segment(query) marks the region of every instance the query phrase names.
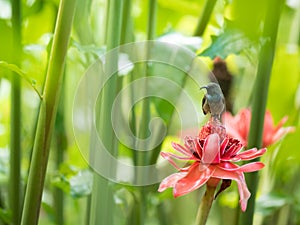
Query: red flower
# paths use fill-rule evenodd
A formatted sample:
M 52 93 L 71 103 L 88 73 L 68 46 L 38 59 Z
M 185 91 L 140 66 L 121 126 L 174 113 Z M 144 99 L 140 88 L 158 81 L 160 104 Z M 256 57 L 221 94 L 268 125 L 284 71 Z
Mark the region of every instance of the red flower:
M 250 172 L 257 171 L 263 168 L 264 164 L 260 162 L 255 162 L 239 166 L 233 163 L 242 160 L 250 160 L 261 156 L 267 149 L 262 149 L 258 150 L 254 148 L 246 151 L 240 152 L 243 147 L 239 140 L 227 137 L 222 140 L 218 133 L 209 134 L 204 139 L 188 137 L 186 137 L 184 147 L 176 143 L 172 143 L 173 148 L 182 154 L 178 155 L 167 152 L 161 152 L 162 157 L 166 158 L 179 172 L 173 174 L 164 179 L 161 183 L 158 191 L 161 192 L 170 187 L 174 188 L 173 189 L 174 198 L 188 193 L 200 187 L 206 183 L 207 185 L 216 186 L 221 179 L 224 179 L 223 182 L 225 184 L 234 179 L 237 182 L 240 196 L 240 201 L 241 209 L 245 211 L 250 194 L 245 181 L 243 172 Z M 180 169 L 172 158 L 189 161 L 193 161 L 192 165 L 181 168 Z M 222 184 L 221 189 L 224 188 Z
M 248 109 L 242 109 L 236 116 L 232 116 L 231 113 L 227 112 L 224 113 L 223 118 L 224 124 L 226 128 L 227 134 L 232 137 L 236 138 L 242 142 L 242 144 L 246 146 L 248 142 L 248 136 L 250 128 L 251 115 L 251 111 Z M 295 130 L 293 127 L 289 127 L 283 128 L 283 124 L 287 121 L 287 117 L 283 117 L 276 127 L 274 124 L 273 119 L 271 113 L 268 111 L 266 111 L 265 116 L 264 123 L 263 138 L 263 142 L 262 146 L 267 147 L 278 141 L 280 139 L 286 134 Z

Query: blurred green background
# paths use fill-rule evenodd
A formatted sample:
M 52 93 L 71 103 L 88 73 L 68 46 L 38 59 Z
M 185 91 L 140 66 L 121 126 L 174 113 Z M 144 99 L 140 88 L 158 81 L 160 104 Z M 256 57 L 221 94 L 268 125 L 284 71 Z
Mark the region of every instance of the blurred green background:
M 79 151 L 73 134 L 72 117 L 72 106 L 78 82 L 92 63 L 105 52 L 107 42 L 108 0 L 78 0 L 68 49 L 64 75 L 63 88 L 51 148 L 42 200 L 39 224 L 89 224 L 90 211 L 98 212 L 97 205 L 90 206 L 90 196 L 93 191 L 93 173 Z M 266 10 L 273 7 L 268 1 L 226 0 L 216 2 L 202 34 L 197 36 L 197 25 L 201 19 L 206 2 L 202 0 L 156 0 L 155 26 L 151 39 L 169 41 L 190 49 L 213 71 L 213 59 L 217 56 L 223 59 L 232 78 L 229 97 L 234 114 L 251 104 L 252 90 L 259 61 L 259 52 L 262 46 L 267 40 L 262 34 Z M 0 182 L 0 224 L 12 224 L 12 213 L 9 206 L 8 195 L 11 118 L 11 78 L 16 75 L 12 73 L 14 63 L 25 75 L 21 80 L 21 187 L 22 197 L 26 185 L 38 114 L 40 100 L 32 85 L 42 94 L 59 4 L 59 0 L 21 0 L 21 35 L 21 54 L 13 50 L 12 8 L 10 0 L 0 0 Z M 267 166 L 261 172 L 254 220 L 254 224 L 300 224 L 300 194 L 299 167 L 300 163 L 299 120 L 300 98 L 299 80 L 300 8 L 300 0 L 289 0 L 284 3 L 280 17 L 275 56 L 268 93 L 267 108 L 271 111 L 276 125 L 283 116 L 288 116 L 287 126 L 293 126 L 297 129 L 277 143 L 271 146 L 261 160 Z M 114 224 L 141 224 L 131 218 L 139 214 L 145 217 L 145 224 L 153 225 L 160 224 L 183 225 L 193 224 L 203 189 L 174 200 L 171 190 L 158 194 L 155 186 L 146 191 L 146 213 L 142 214 L 135 207 L 141 196 L 138 188 L 120 184 L 112 184 L 114 206 L 111 212 Z M 122 20 L 121 40 L 120 44 L 149 39 L 149 0 L 127 0 L 122 3 L 131 9 L 122 15 L 113 15 Z M 188 125 L 178 123 L 178 114 L 187 112 L 173 113 L 174 107 L 153 98 L 150 102 L 150 117 L 162 116 L 168 128 L 166 137 L 159 150 L 171 150 L 170 141 L 182 141 L 178 135 L 183 127 L 197 130 L 207 120 L 204 116 L 200 118 L 200 124 Z M 236 224 L 238 197 L 237 185 L 233 182 L 232 186 L 218 197 L 214 204 L 208 224 Z M 184 73 L 166 68 L 162 73 L 158 68 L 156 72 L 169 79 L 175 79 L 191 96 L 201 115 L 201 100 L 203 95 L 189 79 L 183 81 Z M 118 157 L 134 162 L 132 154 L 120 143 Z M 142 103 L 138 103 L 135 108 L 135 117 L 138 125 L 142 115 Z M 171 173 L 170 165 L 166 164 L 160 169 L 167 173 Z M 129 75 L 124 75 L 122 83 L 131 82 Z M 20 54 L 20 61 L 15 64 L 15 54 Z M 59 212 L 56 204 L 63 204 Z M 184 112 L 184 107 L 179 108 Z

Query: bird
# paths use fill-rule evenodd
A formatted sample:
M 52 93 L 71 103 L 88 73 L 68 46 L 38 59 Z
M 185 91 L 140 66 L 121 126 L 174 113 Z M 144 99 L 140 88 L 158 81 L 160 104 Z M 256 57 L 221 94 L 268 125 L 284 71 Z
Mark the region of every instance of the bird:
M 205 115 L 209 113 L 210 113 L 212 118 L 221 121 L 221 116 L 225 109 L 225 100 L 222 91 L 220 87 L 217 83 L 210 83 L 206 85 L 199 88 L 202 89 L 206 89 L 207 91 L 202 100 L 202 110 L 204 114 Z

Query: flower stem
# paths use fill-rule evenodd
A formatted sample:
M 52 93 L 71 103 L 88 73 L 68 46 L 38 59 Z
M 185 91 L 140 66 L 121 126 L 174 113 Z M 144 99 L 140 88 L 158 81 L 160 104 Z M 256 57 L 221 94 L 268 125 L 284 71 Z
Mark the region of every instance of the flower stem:
M 118 76 L 117 72 L 110 74 L 109 73 L 118 67 L 118 55 L 114 54 L 108 54 L 105 59 L 107 63 L 104 66 L 105 76 L 111 76 L 102 90 L 101 103 L 99 111 L 100 111 L 100 117 L 96 118 L 99 123 L 97 122 L 99 133 L 105 147 L 110 153 L 112 155 L 116 157 L 118 152 L 118 146 L 116 137 L 112 126 L 111 117 L 112 106 L 117 94 L 117 86 Z M 90 218 L 89 220 L 90 224 L 98 224 L 100 225 L 113 224 L 114 208 L 113 184 L 109 181 L 95 172 L 94 175 L 94 181 L 91 199 Z M 118 0 L 112 0 L 108 2 L 108 15 L 106 31 L 106 41 L 107 51 L 108 51 L 119 46 L 120 42 L 122 18 L 122 12 L 123 2 Z M 111 164 L 108 166 L 112 173 L 116 173 L 116 166 Z M 102 163 L 98 157 L 96 163 Z
M 64 159 L 64 152 L 65 152 L 67 148 L 68 142 L 66 134 L 66 129 L 64 123 L 65 123 L 64 110 L 65 109 L 64 104 L 65 91 L 64 87 L 65 81 L 63 81 L 63 84 L 61 96 L 58 108 L 58 110 L 55 123 L 55 132 L 54 130 L 56 143 L 55 149 L 56 153 L 55 165 L 57 171 L 59 168 Z M 62 190 L 57 187 L 54 190 L 53 196 L 55 213 L 56 224 L 59 225 L 63 225 L 64 223 L 64 194 Z
M 140 125 L 138 131 L 138 138 L 144 139 L 148 137 L 150 134 L 148 127 L 150 120 L 151 115 L 150 108 L 150 98 L 144 98 L 142 105 L 142 112 Z M 149 0 L 148 20 L 147 35 L 147 40 L 152 40 L 155 38 L 156 16 L 157 0 Z M 141 215 L 137 215 L 140 220 L 139 223 L 140 225 L 144 225 L 146 220 L 147 214 L 147 193 L 149 190 L 144 185 L 138 189 L 140 194 L 138 205 L 140 214 Z M 143 166 L 148 164 L 149 158 L 149 153 L 143 151 L 137 153 L 137 162 L 139 166 Z M 148 176 L 142 173 L 138 170 L 136 170 L 137 174 L 136 173 L 137 180 L 142 180 L 144 176 Z M 147 96 L 148 83 L 146 78 L 143 85 L 144 91 L 144 96 Z M 146 77 L 150 76 L 151 71 L 146 62 L 145 67 L 144 66 Z M 137 143 L 138 150 L 142 150 L 148 148 L 145 145 Z M 150 50 L 148 47 L 146 54 L 150 54 Z
M 58 104 L 63 76 L 63 71 L 73 19 L 76 1 L 72 0 L 61 0 L 56 24 L 47 72 L 43 98 L 40 108 L 38 122 L 33 149 L 33 153 L 29 171 L 28 182 L 25 197 L 21 225 L 34 225 L 38 224 L 38 220 L 45 177 L 51 141 Z
M 273 5 L 273 7 L 268 7 L 267 9 L 264 26 L 263 35 L 263 39 L 265 40 L 265 44 L 262 46 L 259 58 L 259 63 L 257 72 L 257 76 L 255 84 L 253 93 L 252 116 L 248 141 L 248 148 L 257 147 L 261 147 L 262 143 L 262 138 L 264 122 L 264 118 L 266 106 L 268 90 L 272 67 L 275 50 L 275 46 L 280 15 L 281 9 L 283 4 L 283 0 L 277 0 L 274 2 L 273 0 L 269 0 L 269 5 Z M 246 174 L 246 181 L 248 185 L 249 190 L 251 193 L 251 197 L 248 202 L 248 208 L 246 212 L 240 215 L 239 224 L 247 225 L 251 225 L 253 222 L 253 218 L 255 206 L 255 199 L 258 183 L 258 172 Z M 259 160 L 258 158 L 255 160 Z
M 206 28 L 213 10 L 216 3 L 216 0 L 206 0 L 205 3 L 204 8 L 199 19 L 196 29 L 194 33 L 194 36 L 202 36 Z
M 211 208 L 213 200 L 214 200 L 214 195 L 216 188 L 215 186 L 208 186 L 207 184 L 206 189 L 206 191 L 203 197 L 202 198 L 198 211 L 195 225 L 205 225 Z
M 21 106 L 21 81 L 19 76 L 13 76 L 11 80 L 11 113 L 10 154 L 10 168 L 9 191 L 9 202 L 10 208 L 12 212 L 12 224 L 19 224 L 21 215 L 21 168 Z M 12 0 L 12 17 L 13 39 L 14 56 L 13 60 L 16 65 L 20 65 L 20 56 L 22 51 L 21 40 L 21 0 Z

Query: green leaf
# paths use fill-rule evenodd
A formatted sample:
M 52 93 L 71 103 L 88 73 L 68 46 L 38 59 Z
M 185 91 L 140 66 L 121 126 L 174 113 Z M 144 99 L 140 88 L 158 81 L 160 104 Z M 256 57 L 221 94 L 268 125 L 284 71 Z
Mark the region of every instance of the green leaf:
M 74 176 L 69 180 L 70 186 L 70 192 L 71 196 L 77 198 L 89 195 L 91 193 L 92 189 L 93 178 L 92 173 L 88 170 L 81 170 Z
M 253 47 L 253 42 L 248 39 L 246 35 L 237 29 L 236 29 L 228 28 L 230 29 L 225 29 L 225 31 L 218 36 L 212 36 L 212 44 L 206 49 L 199 54 L 201 56 L 205 56 L 209 57 L 213 59 L 218 56 L 224 59 L 229 55 L 232 54 L 239 54 L 246 49 L 251 47 L 252 45 Z
M 10 211 L 0 208 L 0 220 L 6 223 L 7 224 L 11 224 L 12 219 L 12 215 L 11 211 Z
M 271 194 L 264 195 L 259 198 L 257 202 L 257 208 L 256 210 L 266 216 L 267 215 L 269 215 L 276 210 L 291 202 L 291 197 L 290 195 L 286 193 L 287 194 L 273 193 L 269 193 Z
M 198 37 L 193 37 L 181 34 L 181 33 L 175 31 L 171 31 L 169 32 L 168 32 L 159 37 L 158 40 L 163 42 L 172 43 L 188 48 L 192 51 L 197 51 L 201 45 L 203 41 L 202 38 Z
M 103 56 L 106 50 L 106 48 L 104 46 L 100 47 L 95 46 L 97 45 L 91 44 L 87 45 L 83 45 L 73 39 L 71 39 L 70 44 L 70 46 L 75 47 L 79 52 L 84 53 L 88 53 L 93 55 L 97 57 L 96 58 Z
M 48 203 L 44 201 L 42 201 L 42 204 L 41 202 L 43 210 L 47 213 L 47 215 L 50 219 L 51 221 L 55 221 L 55 211 L 53 207 L 54 206 L 52 206 Z
M 86 196 L 90 194 L 92 189 L 93 177 L 91 172 L 87 169 L 85 169 L 81 170 L 73 166 L 65 164 L 62 164 L 61 168 L 60 166 L 60 171 L 54 176 L 52 180 L 52 184 L 57 187 L 64 191 L 64 192 L 70 194 L 73 198 L 78 198 Z
M 40 93 L 36 88 L 35 85 L 36 85 L 36 81 L 31 79 L 31 78 L 17 66 L 14 64 L 10 64 L 4 61 L 0 61 L 0 68 L 3 67 L 1 68 L 7 69 L 13 72 L 21 77 L 33 88 L 40 98 L 41 100 L 42 98 L 42 97 Z

